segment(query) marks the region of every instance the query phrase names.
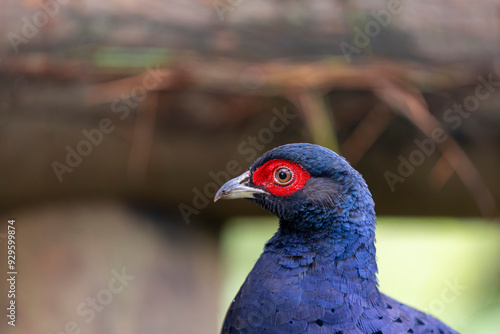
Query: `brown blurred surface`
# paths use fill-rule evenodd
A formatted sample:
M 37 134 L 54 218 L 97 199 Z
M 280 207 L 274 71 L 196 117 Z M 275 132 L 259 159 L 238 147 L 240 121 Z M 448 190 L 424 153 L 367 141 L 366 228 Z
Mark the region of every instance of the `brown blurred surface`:
M 350 59 L 342 54 L 341 43 L 355 43 L 358 30 L 374 23 L 390 1 L 229 1 L 231 10 L 220 16 L 214 1 L 143 1 L 117 0 L 105 1 L 6 0 L 0 13 L 0 208 L 5 214 L 0 222 L 1 234 L 9 217 L 17 218 L 19 242 L 19 333 L 59 333 L 70 320 L 81 324 L 82 333 L 216 333 L 219 295 L 219 232 L 226 219 L 237 215 L 262 215 L 268 213 L 244 201 L 214 204 L 211 199 L 222 179 L 243 172 L 257 156 L 280 144 L 302 141 L 319 143 L 341 152 L 364 175 L 374 196 L 378 215 L 492 216 L 500 195 L 500 131 L 500 94 L 497 90 L 455 129 L 443 121 L 445 111 L 475 93 L 478 76 L 500 78 L 498 47 L 500 1 L 402 1 L 402 11 Z M 399 156 L 406 157 L 417 148 L 414 140 L 425 140 L 428 130 L 441 123 L 462 155 L 460 160 L 439 147 L 392 193 L 383 173 L 398 170 Z M 108 284 L 113 271 L 125 266 L 136 279 L 88 324 L 75 311 L 76 307 Z M 68 150 L 76 150 L 87 138 L 83 132 L 98 129 L 105 119 L 113 129 L 59 179 L 53 163 L 67 164 Z M 26 22 L 45 14 L 50 6 L 55 13 L 30 36 L 26 36 Z M 182 205 L 196 209 L 186 220 L 180 209 Z M 13 46 L 13 34 L 24 36 L 26 41 Z M 466 164 L 470 173 L 457 173 Z
M 5 320 L 0 323 L 0 333 L 63 333 L 68 323 L 75 322 L 84 333 L 217 333 L 218 304 L 220 279 L 219 270 L 218 247 L 214 240 L 199 232 L 196 227 L 177 224 L 173 227 L 158 228 L 158 218 L 148 217 L 114 202 L 80 202 L 69 204 L 55 204 L 17 211 L 1 218 L 0 230 L 3 235 L 7 230 L 7 219 L 15 218 L 17 255 L 17 324 L 15 328 L 8 326 Z M 110 301 L 99 291 L 109 288 L 109 283 L 115 276 L 112 270 L 132 276 L 125 286 L 116 281 L 113 286 L 121 291 L 112 294 Z M 77 311 L 81 303 L 87 303 L 87 298 L 96 298 L 99 310 L 90 315 L 92 307 L 88 304 Z M 2 309 L 6 310 L 6 280 L 2 279 L 0 284 Z M 2 255 L 6 254 L 6 239 L 1 238 L 0 245 Z M 162 219 L 160 223 L 170 225 L 167 219 Z

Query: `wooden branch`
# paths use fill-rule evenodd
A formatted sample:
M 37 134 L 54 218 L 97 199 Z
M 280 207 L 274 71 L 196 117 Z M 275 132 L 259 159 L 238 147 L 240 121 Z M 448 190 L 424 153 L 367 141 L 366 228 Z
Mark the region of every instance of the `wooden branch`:
M 147 174 L 152 146 L 153 142 L 155 129 L 156 115 L 158 108 L 158 102 L 159 92 L 149 92 L 146 97 L 146 98 L 139 106 L 133 132 L 130 152 L 128 164 L 128 176 L 129 180 L 132 185 L 140 185 L 144 180 Z
M 290 90 L 305 87 L 326 91 L 334 89 L 370 89 L 370 83 L 374 78 L 391 76 L 400 78 L 418 89 L 446 89 L 475 82 L 477 70 L 473 65 L 458 67 L 454 66 L 424 67 L 415 62 L 403 61 L 388 61 L 377 59 L 367 59 L 366 63 L 353 66 L 346 65 L 345 60 L 342 56 L 311 62 L 279 62 L 275 61 L 252 63 L 236 59 L 220 58 L 213 58 L 208 61 L 200 55 L 182 56 L 170 60 L 168 66 L 162 70 L 172 72 L 172 79 L 162 81 L 156 90 L 172 90 L 176 81 L 183 81 L 192 89 L 206 91 L 265 96 L 284 95 Z M 113 68 L 112 71 L 77 59 L 61 60 L 52 59 L 50 55 L 36 54 L 16 57 L 7 57 L 0 60 L 0 73 L 19 76 L 46 77 L 53 79 L 80 81 L 83 77 L 87 82 L 94 82 L 94 94 L 100 93 L 95 99 L 94 103 L 111 98 L 114 88 L 105 85 L 111 81 L 125 79 L 127 80 L 119 83 L 127 91 L 139 82 L 146 71 L 145 68 Z M 250 67 L 260 69 L 260 86 L 250 89 L 242 83 L 242 73 Z M 106 91 L 111 88 L 111 93 Z M 156 64 L 150 66 L 156 68 Z
M 443 155 L 437 162 L 430 172 L 429 179 L 430 184 L 434 189 L 439 190 L 447 183 L 454 173 L 454 170 L 447 160 Z
M 379 103 L 373 108 L 369 112 L 347 140 L 341 146 L 340 150 L 345 158 L 353 165 L 357 164 L 390 124 L 395 116 L 391 111 L 387 110 L 387 106 L 381 103 Z
M 303 116 L 307 127 L 315 143 L 329 148 L 339 153 L 339 149 L 335 126 L 331 112 L 325 105 L 323 94 L 318 92 L 306 89 L 302 89 L 296 96 L 291 96 L 291 99 L 296 101 L 299 110 L 301 110 Z
M 400 112 L 414 123 L 427 137 L 432 138 L 434 129 L 440 129 L 447 135 L 447 139 L 442 143 L 436 143 L 444 157 L 457 173 L 464 184 L 471 194 L 483 216 L 491 217 L 495 217 L 498 213 L 494 197 L 482 179 L 479 173 L 471 161 L 458 144 L 434 116 L 430 112 L 425 104 L 420 92 L 407 88 L 400 84 L 396 84 L 387 78 L 379 77 L 377 80 L 372 82 L 373 90 L 380 99 Z

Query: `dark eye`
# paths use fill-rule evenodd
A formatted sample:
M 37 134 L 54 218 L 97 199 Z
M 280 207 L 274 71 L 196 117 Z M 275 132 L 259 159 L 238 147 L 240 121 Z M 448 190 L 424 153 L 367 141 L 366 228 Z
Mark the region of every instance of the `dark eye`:
M 276 170 L 274 177 L 278 184 L 282 185 L 286 185 L 291 182 L 293 174 L 292 174 L 291 170 L 290 170 L 286 168 L 280 168 Z

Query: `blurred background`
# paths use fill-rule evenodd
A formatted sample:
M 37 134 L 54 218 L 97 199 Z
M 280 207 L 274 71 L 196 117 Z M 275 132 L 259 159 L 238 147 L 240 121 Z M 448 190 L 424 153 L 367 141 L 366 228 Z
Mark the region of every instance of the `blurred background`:
M 268 213 L 246 201 L 212 202 L 213 196 L 222 183 L 244 171 L 262 153 L 286 142 L 311 142 L 326 146 L 345 156 L 364 176 L 373 194 L 378 215 L 377 242 L 381 291 L 439 317 L 461 333 L 490 334 L 500 332 L 500 227 L 498 217 L 500 189 L 500 2 L 492 0 L 469 1 L 391 0 L 284 1 L 238 0 L 183 1 L 3 0 L 0 15 L 0 250 L 2 277 L 7 276 L 7 220 L 16 220 L 16 327 L 7 325 L 8 281 L 0 279 L 1 333 L 218 333 L 225 310 L 278 224 Z

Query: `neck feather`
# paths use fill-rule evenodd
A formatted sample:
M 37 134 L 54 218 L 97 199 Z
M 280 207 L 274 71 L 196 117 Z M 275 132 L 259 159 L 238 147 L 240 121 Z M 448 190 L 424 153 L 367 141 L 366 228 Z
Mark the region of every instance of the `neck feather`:
M 321 225 L 321 228 L 311 228 L 307 229 L 299 228 L 296 224 L 280 220 L 280 227 L 275 235 L 266 245 L 266 251 L 276 252 L 288 260 L 293 258 L 304 264 L 304 258 L 310 258 L 308 263 L 311 267 L 318 266 L 324 269 L 325 275 L 336 275 L 351 281 L 362 283 L 371 282 L 376 286 L 377 282 L 376 276 L 377 268 L 375 254 L 375 215 L 373 211 L 373 214 L 364 215 L 364 219 L 360 220 L 358 215 L 353 219 L 342 218 L 338 217 Z

